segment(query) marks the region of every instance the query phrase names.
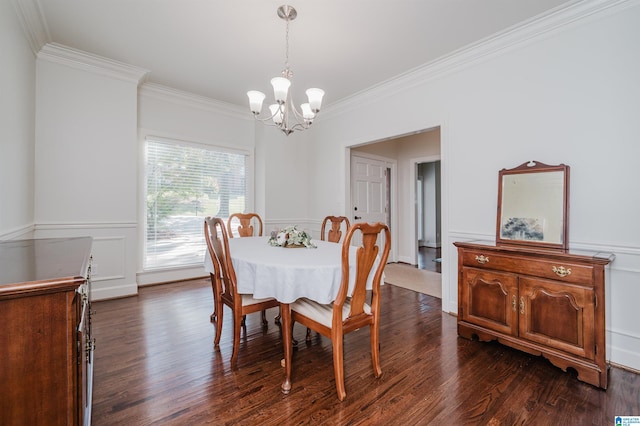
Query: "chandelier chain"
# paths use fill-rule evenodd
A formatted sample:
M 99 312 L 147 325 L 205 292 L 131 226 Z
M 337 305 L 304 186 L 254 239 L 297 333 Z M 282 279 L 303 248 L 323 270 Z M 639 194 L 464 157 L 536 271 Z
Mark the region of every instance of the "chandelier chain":
M 284 20 L 286 21 L 285 41 L 285 68 L 282 73 L 282 75 L 286 78 L 290 78 L 293 76 L 293 72 L 290 70 L 289 63 L 289 25 L 290 19 L 288 18 Z

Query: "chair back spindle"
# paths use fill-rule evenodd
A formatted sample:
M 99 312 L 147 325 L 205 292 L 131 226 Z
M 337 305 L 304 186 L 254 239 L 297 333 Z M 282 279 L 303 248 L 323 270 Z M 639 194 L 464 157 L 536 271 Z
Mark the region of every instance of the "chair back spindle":
M 263 236 L 263 223 L 261 217 L 256 213 L 235 213 L 230 215 L 227 222 L 228 238 L 233 238 L 236 233 L 240 237 Z M 254 224 L 257 228 L 257 233 L 255 233 Z M 238 224 L 234 226 L 234 222 L 238 222 Z
M 364 309 L 367 291 L 366 287 L 368 279 L 375 265 L 376 257 L 380 255 L 378 264 L 373 276 L 372 287 L 371 314 L 377 316 L 380 304 L 379 298 L 382 275 L 387 262 L 390 249 L 390 232 L 388 227 L 381 223 L 372 224 L 364 223 L 356 223 L 349 230 L 343 242 L 342 251 L 342 279 L 341 286 L 334 304 L 334 314 L 336 321 L 346 326 L 349 321 L 353 321 L 360 315 L 367 314 Z M 349 288 L 349 269 L 352 262 L 356 262 L 356 274 L 352 292 L 350 298 L 350 312 L 347 318 L 343 321 L 342 310 L 344 303 L 347 299 Z M 359 232 L 361 236 L 361 245 L 357 247 L 355 259 L 351 258 L 349 254 L 354 235 Z M 380 248 L 377 244 L 380 233 L 384 234 L 382 254 Z
M 326 241 L 335 242 L 340 242 L 342 235 L 341 227 L 344 222 L 345 226 L 345 233 L 350 229 L 350 223 L 348 218 L 344 216 L 326 216 L 322 222 L 321 231 L 321 240 L 325 240 L 326 236 Z M 325 232 L 326 226 L 330 223 L 331 227 L 329 230 L 327 235 Z

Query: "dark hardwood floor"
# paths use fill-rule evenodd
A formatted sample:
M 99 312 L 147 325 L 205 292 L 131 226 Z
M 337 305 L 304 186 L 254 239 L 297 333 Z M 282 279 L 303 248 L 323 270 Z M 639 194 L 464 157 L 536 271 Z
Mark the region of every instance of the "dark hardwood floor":
M 93 413 L 93 425 L 148 425 L 152 424 L 191 425 L 209 424 L 286 425 L 324 424 L 335 425 L 448 425 L 452 424 L 507 425 L 612 425 L 616 415 L 640 415 L 640 376 L 618 368 L 610 368 L 610 388 L 605 391 L 581 382 L 541 358 L 522 353 L 496 343 L 481 343 L 458 338 L 456 331 L 456 318 L 441 311 L 441 300 L 391 285 L 382 286 L 383 297 L 380 340 L 383 375 L 379 380 L 373 377 L 370 357 L 368 328 L 345 336 L 345 381 L 347 396 L 342 404 L 336 397 L 332 366 L 332 353 L 329 341 L 316 335 L 309 346 L 304 341 L 305 329 L 297 324 L 293 336 L 300 342 L 293 358 L 293 390 L 285 397 L 279 390 L 284 374 L 279 362 L 283 356 L 280 328 L 271 321 L 267 330 L 261 327 L 259 314 L 248 315 L 246 331 L 242 336 L 237 371 L 230 371 L 231 341 L 231 320 L 226 310 L 220 351 L 213 349 L 214 327 L 208 320 L 213 308 L 209 280 L 195 280 L 181 283 L 141 288 L 138 296 L 94 303 L 93 333 L 96 340 Z M 278 313 L 276 309 L 267 313 L 270 320 Z
M 418 268 L 435 272 L 441 273 L 441 262 L 438 260 L 441 259 L 441 248 L 419 247 L 418 252 Z

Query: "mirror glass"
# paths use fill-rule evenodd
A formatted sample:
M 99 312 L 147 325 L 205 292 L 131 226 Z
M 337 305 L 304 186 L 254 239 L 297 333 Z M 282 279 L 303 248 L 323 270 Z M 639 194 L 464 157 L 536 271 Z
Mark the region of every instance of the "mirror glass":
M 537 162 L 531 161 L 513 169 L 504 169 L 499 172 L 499 192 L 496 242 L 500 243 L 532 245 L 543 247 L 567 249 L 568 245 L 568 177 L 569 167 L 565 165 L 551 166 Z

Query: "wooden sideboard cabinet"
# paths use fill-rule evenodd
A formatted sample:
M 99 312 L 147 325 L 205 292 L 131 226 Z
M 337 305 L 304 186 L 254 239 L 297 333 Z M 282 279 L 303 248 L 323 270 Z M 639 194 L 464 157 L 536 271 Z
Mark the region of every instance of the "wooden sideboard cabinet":
M 88 237 L 0 241 L 0 425 L 90 425 L 94 342 L 91 337 L 90 266 L 92 239 Z
M 608 366 L 606 360 L 605 329 L 605 277 L 606 267 L 614 258 L 613 254 L 578 252 L 563 250 L 535 249 L 524 247 L 479 243 L 455 242 L 458 252 L 458 335 L 470 339 L 476 337 L 481 341 L 497 340 L 501 343 L 534 355 L 542 355 L 553 364 L 565 371 L 570 368 L 577 372 L 578 379 L 603 389 L 607 388 Z

